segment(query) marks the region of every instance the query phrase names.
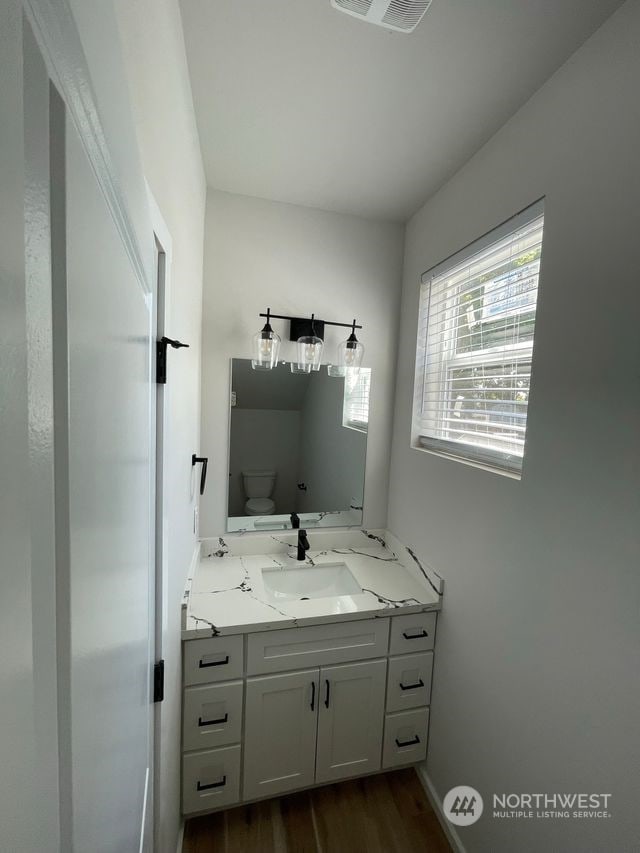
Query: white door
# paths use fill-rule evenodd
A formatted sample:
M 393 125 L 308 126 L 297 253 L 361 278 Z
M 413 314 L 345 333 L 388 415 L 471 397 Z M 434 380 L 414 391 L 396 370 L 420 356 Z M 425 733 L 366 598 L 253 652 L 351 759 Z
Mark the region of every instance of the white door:
M 61 716 L 64 748 L 70 749 L 71 827 L 73 851 L 135 852 L 151 842 L 141 843 L 146 811 L 152 805 L 151 751 L 152 715 L 151 674 L 152 617 L 149 592 L 153 566 L 153 515 L 151 505 L 155 425 L 152 421 L 151 346 L 151 294 L 141 284 L 73 123 L 67 117 L 56 130 L 65 134 L 63 178 L 55 204 L 65 204 L 64 257 L 54 257 L 54 390 L 57 395 L 56 432 L 61 450 L 57 505 L 68 533 L 67 571 L 69 632 L 60 638 L 68 655 L 68 705 Z M 68 472 L 63 454 L 68 452 Z
M 0 5 L 0 721 L 0 850 L 27 853 L 50 853 L 60 850 L 58 824 L 56 696 L 55 687 L 56 657 L 52 629 L 55 617 L 55 581 L 53 556 L 52 459 L 50 420 L 50 362 L 47 331 L 50 309 L 47 247 L 49 239 L 45 194 L 48 185 L 47 114 L 48 84 L 39 55 L 23 55 L 23 8 L 17 0 L 4 0 Z
M 375 771 L 381 767 L 381 749 L 384 712 L 386 672 L 386 659 L 320 668 L 320 698 L 315 782 L 327 782 Z
M 319 693 L 318 675 L 320 671 L 316 668 L 300 672 L 247 679 L 246 694 L 243 799 L 250 799 L 270 796 L 314 784 L 316 735 Z

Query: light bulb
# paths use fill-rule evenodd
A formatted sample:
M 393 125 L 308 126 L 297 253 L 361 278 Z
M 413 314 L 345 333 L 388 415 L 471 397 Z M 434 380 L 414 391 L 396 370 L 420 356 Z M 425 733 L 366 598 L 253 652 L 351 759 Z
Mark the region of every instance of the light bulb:
M 357 349 L 353 348 L 346 348 L 344 354 L 344 358 L 345 366 L 352 367 L 357 360 Z

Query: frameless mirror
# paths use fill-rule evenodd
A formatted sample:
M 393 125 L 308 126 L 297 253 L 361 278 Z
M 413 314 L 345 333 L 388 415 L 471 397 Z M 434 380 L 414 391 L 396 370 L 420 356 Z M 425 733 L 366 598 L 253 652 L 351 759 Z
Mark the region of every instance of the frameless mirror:
M 360 526 L 362 520 L 371 370 L 367 368 L 350 371 L 344 377 L 328 375 L 326 367 L 312 373 L 293 373 L 289 363 L 280 362 L 271 370 L 253 371 L 250 359 L 231 359 L 231 384 L 228 511 L 227 531 L 291 528 L 290 513 L 299 514 L 301 526 Z

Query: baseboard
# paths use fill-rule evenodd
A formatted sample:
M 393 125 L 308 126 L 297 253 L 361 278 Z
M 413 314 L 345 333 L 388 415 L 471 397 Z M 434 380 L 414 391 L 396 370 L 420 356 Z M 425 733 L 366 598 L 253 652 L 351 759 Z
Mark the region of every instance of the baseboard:
M 442 803 L 423 765 L 415 766 L 415 770 L 441 826 L 455 853 L 466 853 L 466 850 L 455 828 L 445 817 L 442 807 Z
M 177 844 L 176 853 L 182 853 L 184 837 L 185 827 L 185 821 L 181 819 L 178 836 L 178 840 Z

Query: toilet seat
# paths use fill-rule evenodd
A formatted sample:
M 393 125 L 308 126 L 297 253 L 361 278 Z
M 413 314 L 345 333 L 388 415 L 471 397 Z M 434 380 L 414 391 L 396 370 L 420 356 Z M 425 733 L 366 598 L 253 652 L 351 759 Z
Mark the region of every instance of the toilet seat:
M 251 515 L 260 516 L 273 514 L 275 510 L 275 502 L 269 498 L 250 498 L 245 505 L 245 511 L 247 515 Z

